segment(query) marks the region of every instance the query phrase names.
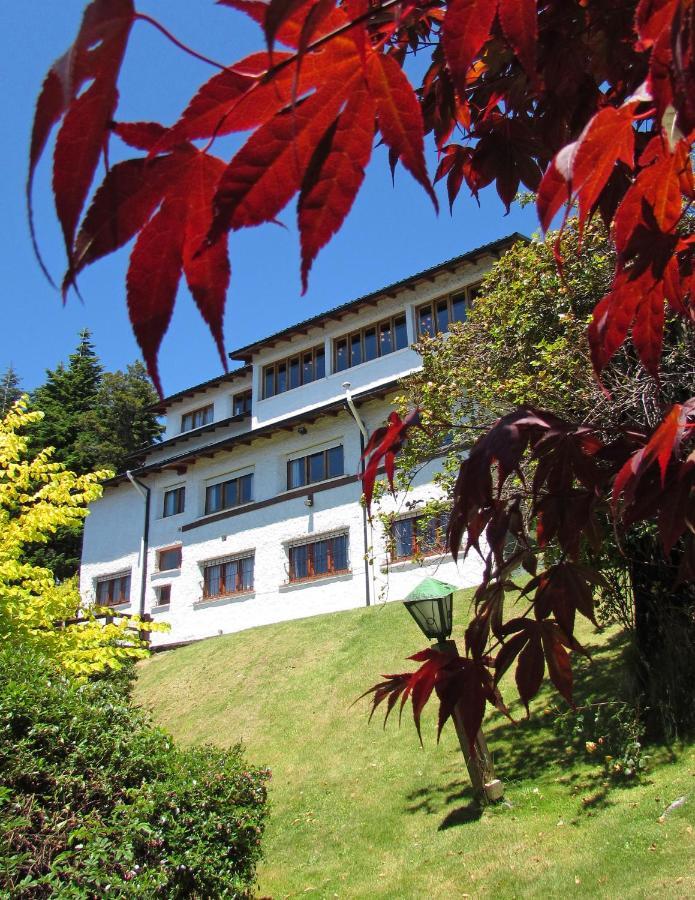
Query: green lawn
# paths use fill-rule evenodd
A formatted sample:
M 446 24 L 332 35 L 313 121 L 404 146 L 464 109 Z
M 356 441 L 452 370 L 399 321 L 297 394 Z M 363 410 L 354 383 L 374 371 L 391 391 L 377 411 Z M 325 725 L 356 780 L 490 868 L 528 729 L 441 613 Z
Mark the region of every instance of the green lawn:
M 509 803 L 478 813 L 472 802 L 463 762 L 450 723 L 437 746 L 432 710 L 423 719 L 424 749 L 420 747 L 408 708 L 399 731 L 396 718 L 383 731 L 379 713 L 368 726 L 366 700 L 350 708 L 351 702 L 383 673 L 407 670 L 406 657 L 425 643 L 400 604 L 392 604 L 265 627 L 217 638 L 156 656 L 142 663 L 135 698 L 183 743 L 245 744 L 250 761 L 272 768 L 271 819 L 264 843 L 266 859 L 259 873 L 259 895 L 276 898 L 301 896 L 353 898 L 565 897 L 695 897 L 695 747 L 652 748 L 648 774 L 636 785 L 606 788 L 600 768 L 577 760 L 556 737 L 546 694 L 526 722 L 517 703 L 512 704 L 517 726 L 494 714 L 484 726 Z M 578 696 L 620 683 L 620 649 L 617 634 L 596 635 L 590 628 L 583 635 L 594 651 L 595 664 L 580 667 Z M 688 801 L 660 823 L 658 819 L 671 801 L 685 794 Z M 507 686 L 507 700 L 514 699 L 513 686 Z

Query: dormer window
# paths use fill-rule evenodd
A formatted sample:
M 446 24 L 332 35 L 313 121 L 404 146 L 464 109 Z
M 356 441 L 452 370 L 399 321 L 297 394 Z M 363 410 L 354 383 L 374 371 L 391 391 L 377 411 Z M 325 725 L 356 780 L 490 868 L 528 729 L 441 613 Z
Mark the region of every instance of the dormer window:
M 214 408 L 213 404 L 210 404 L 182 415 L 181 420 L 181 433 L 186 432 L 203 426 L 213 422 L 213 414 Z
M 283 359 L 263 368 L 263 399 L 268 398 L 325 377 L 325 353 L 324 346 L 320 345 L 297 355 Z

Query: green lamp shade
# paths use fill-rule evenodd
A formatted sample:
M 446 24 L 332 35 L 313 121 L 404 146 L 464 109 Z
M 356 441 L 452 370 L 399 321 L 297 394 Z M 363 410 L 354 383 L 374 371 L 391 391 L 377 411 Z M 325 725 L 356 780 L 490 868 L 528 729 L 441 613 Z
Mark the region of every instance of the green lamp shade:
M 431 640 L 444 641 L 450 637 L 452 629 L 452 595 L 459 588 L 430 577 L 425 579 L 409 593 L 403 602 L 407 609 L 427 638 Z

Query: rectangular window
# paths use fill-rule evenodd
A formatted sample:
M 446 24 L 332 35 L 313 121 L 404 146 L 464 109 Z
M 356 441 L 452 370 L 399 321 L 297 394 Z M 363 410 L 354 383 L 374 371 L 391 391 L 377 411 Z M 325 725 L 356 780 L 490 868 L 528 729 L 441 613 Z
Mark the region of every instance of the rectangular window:
M 289 548 L 289 582 L 301 581 L 349 571 L 348 552 L 348 534 L 342 534 L 333 537 L 306 543 Z
M 444 333 L 448 331 L 451 321 L 464 322 L 467 317 L 467 313 L 480 289 L 480 284 L 472 285 L 457 293 L 420 306 L 417 310 L 417 329 L 420 336 L 428 335 L 432 336 L 436 333 Z
M 250 389 L 234 395 L 233 400 L 233 416 L 250 414 L 252 403 L 252 391 Z
M 130 603 L 130 592 L 131 574 L 128 572 L 99 579 L 96 584 L 96 603 L 100 606 L 113 606 Z
M 307 455 L 297 459 L 289 460 L 287 466 L 287 489 L 289 490 L 325 480 L 329 478 L 337 477 L 344 474 L 344 468 L 343 445 L 338 446 Z
M 169 606 L 171 597 L 171 585 L 163 585 L 155 588 L 157 606 Z
M 268 398 L 325 377 L 325 351 L 322 344 L 304 352 L 300 355 L 281 360 L 263 368 L 263 398 Z
M 225 509 L 251 502 L 253 493 L 253 472 L 245 475 L 211 485 L 206 488 L 205 515 Z
M 339 372 L 363 362 L 372 360 L 408 346 L 405 314 L 401 314 L 382 322 L 371 325 L 335 340 L 333 345 L 334 361 L 334 371 Z
M 163 513 L 163 518 L 184 512 L 185 502 L 185 487 L 181 486 L 164 492 Z
M 209 599 L 227 596 L 239 593 L 253 591 L 254 575 L 254 555 L 244 557 L 204 565 L 203 594 L 203 599 Z
M 213 422 L 213 414 L 214 406 L 211 404 L 206 406 L 182 415 L 181 420 L 181 433 L 204 426 Z
M 181 568 L 182 550 L 181 545 L 173 547 L 160 549 L 157 553 L 157 570 L 162 571 L 177 570 Z
M 392 561 L 409 559 L 419 555 L 441 554 L 446 552 L 446 533 L 449 517 L 448 512 L 433 517 L 415 516 L 394 521 L 391 528 L 391 542 L 390 555 Z

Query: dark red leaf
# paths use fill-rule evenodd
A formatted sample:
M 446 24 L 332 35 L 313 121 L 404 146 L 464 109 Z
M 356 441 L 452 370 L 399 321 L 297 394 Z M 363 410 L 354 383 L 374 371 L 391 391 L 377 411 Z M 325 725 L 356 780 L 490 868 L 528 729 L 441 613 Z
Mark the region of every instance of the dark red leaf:
M 160 203 L 168 185 L 175 174 L 177 161 L 171 157 L 161 157 L 148 162 L 143 158 L 124 161 L 111 168 L 95 195 L 83 221 L 75 242 L 73 268 L 68 271 L 64 284 L 64 291 L 70 286 L 78 273 L 89 264 L 124 245 L 142 228 Z
M 375 104 L 378 125 L 384 141 L 398 156 L 403 165 L 424 188 L 437 209 L 438 203 L 427 174 L 424 153 L 424 128 L 421 110 L 411 84 L 399 66 L 391 56 L 372 52 L 367 58 L 366 69 L 368 87 Z
M 469 68 L 490 36 L 490 31 L 496 14 L 497 0 L 453 0 L 448 5 L 443 24 L 442 41 L 448 66 L 460 97 L 464 99 Z
M 181 272 L 183 240 L 182 222 L 185 218 L 185 213 L 177 203 L 165 203 L 141 231 L 131 255 L 127 278 L 128 308 L 132 325 L 150 374 L 161 396 L 162 390 L 158 372 L 157 357 L 160 344 L 170 322 Z
M 134 122 L 132 123 L 112 123 L 112 130 L 126 143 L 130 146 L 142 150 L 147 151 L 151 150 L 162 137 L 167 133 L 167 129 L 158 123 L 152 122 Z
M 572 162 L 571 177 L 572 192 L 578 199 L 580 228 L 592 211 L 617 162 L 621 162 L 631 168 L 634 166 L 634 142 L 633 113 L 636 103 L 631 103 L 619 108 L 607 107 L 599 111 L 591 120 L 577 143 L 577 148 Z
M 548 166 L 538 189 L 537 208 L 542 228 L 546 232 L 550 227 L 553 219 L 563 205 L 569 203 L 571 196 L 571 174 L 578 143 L 574 142 L 562 148 Z
M 557 689 L 569 704 L 573 706 L 573 678 L 570 657 L 563 645 L 567 639 L 562 633 L 558 625 L 551 622 L 544 622 L 541 629 L 543 648 L 548 668 L 548 672 L 551 680 Z
M 515 679 L 520 698 L 526 709 L 528 716 L 529 710 L 529 702 L 537 694 L 541 684 L 545 670 L 545 662 L 540 635 L 530 635 L 523 649 L 519 654 L 515 675 Z
M 499 0 L 499 7 L 498 14 L 504 34 L 529 77 L 533 81 L 537 79 L 536 59 L 537 25 L 538 17 L 536 0 Z
M 233 158 L 220 182 L 214 203 L 214 216 L 208 239 L 214 244 L 226 231 L 273 220 L 300 187 L 303 174 L 319 142 L 337 115 L 343 103 L 357 82 L 357 75 L 351 80 L 330 84 L 321 91 L 298 105 L 276 115 L 254 133 L 244 146 Z
M 102 151 L 108 139 L 109 128 L 117 102 L 116 82 L 134 16 L 132 0 L 92 0 L 85 11 L 77 38 L 69 51 L 54 64 L 44 83 L 37 107 L 32 133 L 29 174 L 27 191 L 31 216 L 31 188 L 34 172 L 51 130 L 61 118 L 65 117 L 57 138 L 54 155 L 53 184 L 57 214 L 63 231 L 67 254 L 71 258 L 74 234 Z
M 370 159 L 374 134 L 374 103 L 365 88 L 360 85 L 355 87 L 343 111 L 334 124 L 326 133 L 317 148 L 304 176 L 298 203 L 298 220 L 302 250 L 302 285 L 305 293 L 310 268 L 318 252 L 340 228 L 364 179 L 365 169 Z
M 227 369 L 227 358 L 224 346 L 223 325 L 225 303 L 230 277 L 226 235 L 200 252 L 212 223 L 212 205 L 217 187 L 226 167 L 223 161 L 204 153 L 196 153 L 186 169 L 185 176 L 177 184 L 171 196 L 179 197 L 186 210 L 186 218 L 183 248 L 183 269 L 189 289 L 204 320 L 209 327 L 215 341 L 223 368 Z
M 419 425 L 420 417 L 418 409 L 411 412 L 403 419 L 394 411 L 389 414 L 388 421 L 388 426 L 377 429 L 372 435 L 362 455 L 362 460 L 366 462 L 365 469 L 361 477 L 367 510 L 371 513 L 371 503 L 375 481 L 379 466 L 384 461 L 390 456 L 389 466 L 392 466 L 393 456 L 401 449 L 411 427 Z

